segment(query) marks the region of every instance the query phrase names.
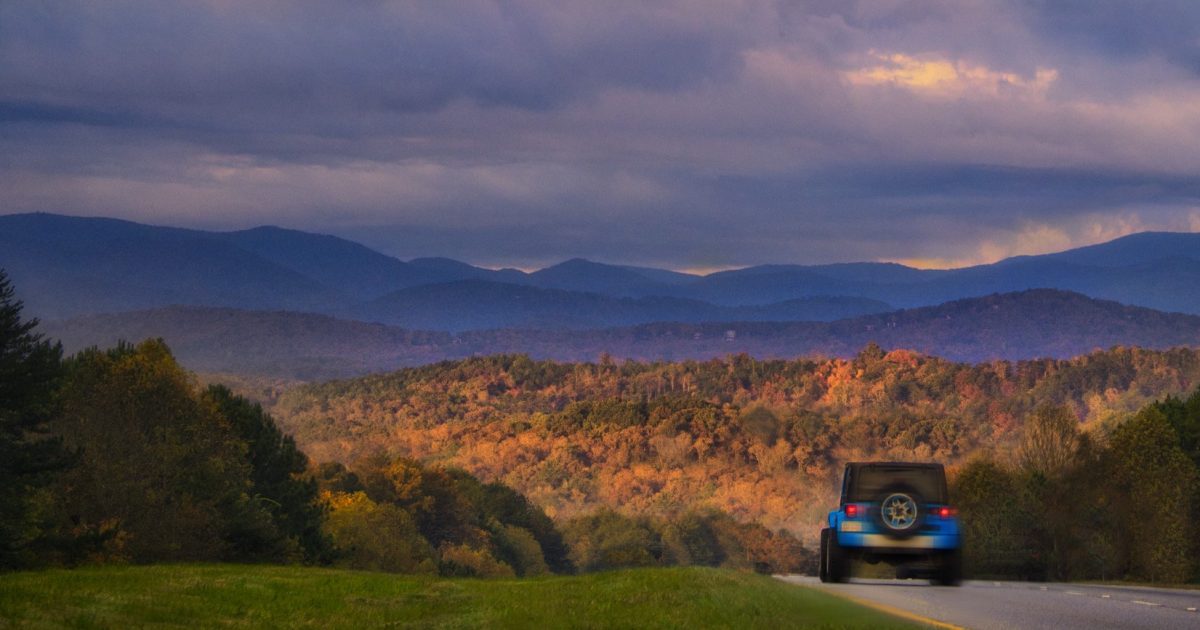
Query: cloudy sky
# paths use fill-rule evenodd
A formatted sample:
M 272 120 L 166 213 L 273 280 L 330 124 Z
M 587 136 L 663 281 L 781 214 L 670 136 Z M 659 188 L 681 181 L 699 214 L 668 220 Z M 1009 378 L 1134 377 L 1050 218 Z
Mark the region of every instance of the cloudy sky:
M 350 1 L 78 2 L 0 0 L 0 213 L 38 211 L 111 216 L 152 223 L 218 229 L 274 224 L 353 238 L 401 258 L 442 254 L 480 264 L 533 268 L 571 257 L 688 269 L 709 269 L 769 262 L 896 260 L 923 266 L 959 265 L 1062 249 L 1148 229 L 1200 231 L 1200 1 L 1114 3 L 1105 0 L 801 2 Z

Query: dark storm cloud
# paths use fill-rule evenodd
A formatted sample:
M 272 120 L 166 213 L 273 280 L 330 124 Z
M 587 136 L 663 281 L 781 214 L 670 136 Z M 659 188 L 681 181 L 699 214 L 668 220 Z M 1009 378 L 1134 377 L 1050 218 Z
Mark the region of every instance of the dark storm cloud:
M 271 223 L 354 236 L 398 256 L 449 255 L 483 263 L 534 266 L 573 256 L 684 267 L 885 258 L 937 264 L 963 262 L 1089 242 L 1137 229 L 1199 229 L 1200 83 L 1196 75 L 1199 18 L 1195 3 L 865 2 L 598 3 L 594 2 L 264 2 L 0 2 L 0 203 L 5 212 L 43 210 L 219 228 Z
M 1134 3 L 1109 0 L 1036 0 L 1028 3 L 1034 26 L 1042 36 L 1096 53 L 1126 57 L 1160 56 L 1196 73 L 1200 73 L 1200 4 L 1190 0 L 1150 0 Z
M 652 10 L 634 10 L 616 19 L 601 7 L 571 11 L 522 3 L 361 2 L 336 4 L 308 2 L 166 3 L 151 2 L 63 3 L 7 3 L 0 8 L 0 48 L 5 55 L 4 81 L 7 94 L 54 103 L 84 99 L 92 106 L 120 106 L 208 117 L 214 112 L 264 114 L 261 124 L 272 114 L 298 115 L 341 111 L 433 112 L 461 98 L 489 106 L 507 106 L 540 110 L 559 106 L 604 87 L 621 86 L 672 89 L 729 72 L 738 51 L 731 43 L 686 20 L 658 19 Z M 292 120 L 276 120 L 283 127 Z
M 1024 199 L 1026 204 L 1041 198 L 1052 207 L 1043 208 L 1041 212 L 1053 212 L 1053 206 L 1067 201 L 1093 208 L 1103 201 L 1118 204 L 1131 204 L 1150 196 L 1165 201 L 1184 201 L 1200 199 L 1200 175 L 1185 175 L 1050 168 L 1037 169 L 959 164 L 941 166 L 893 165 L 855 171 L 840 170 L 824 173 L 820 178 L 813 197 L 831 200 L 859 197 L 889 196 L 897 199 L 935 195 L 951 199 L 961 195 L 977 195 L 996 198 Z
M 22 102 L 0 102 L 0 124 L 34 123 L 49 124 L 68 123 L 104 126 L 134 126 L 144 122 L 135 117 L 112 112 L 91 110 L 77 107 L 48 105 L 40 103 Z

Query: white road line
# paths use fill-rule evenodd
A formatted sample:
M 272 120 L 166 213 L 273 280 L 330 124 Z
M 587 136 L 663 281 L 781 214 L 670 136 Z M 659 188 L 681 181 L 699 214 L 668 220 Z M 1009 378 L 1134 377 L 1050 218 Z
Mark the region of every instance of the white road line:
M 1073 595 L 1083 595 L 1085 594 L 1081 592 L 1071 591 L 1066 591 L 1066 594 Z
M 1103 594 L 1102 593 L 1101 598 L 1108 599 L 1112 598 L 1111 597 L 1111 595 L 1107 594 Z
M 1190 612 L 1197 612 L 1197 607 L 1187 607 L 1186 610 Z
M 1149 606 L 1161 606 L 1161 604 L 1157 603 L 1140 600 L 1131 600 L 1132 603 Z

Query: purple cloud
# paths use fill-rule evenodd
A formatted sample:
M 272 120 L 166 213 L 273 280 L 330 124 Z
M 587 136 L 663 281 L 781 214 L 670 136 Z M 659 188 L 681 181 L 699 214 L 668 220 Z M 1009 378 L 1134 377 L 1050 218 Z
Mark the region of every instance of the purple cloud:
M 1180 1 L 1146 11 L 1141 4 L 792 2 L 614 4 L 581 2 L 216 2 L 180 4 L 148 2 L 0 4 L 0 208 L 117 216 L 150 222 L 220 228 L 270 223 L 353 236 L 398 256 L 449 255 L 484 264 L 534 266 L 577 255 L 612 261 L 687 267 L 886 258 L 945 265 L 1092 241 L 1135 229 L 1197 229 L 1200 210 L 1200 76 L 1200 8 Z

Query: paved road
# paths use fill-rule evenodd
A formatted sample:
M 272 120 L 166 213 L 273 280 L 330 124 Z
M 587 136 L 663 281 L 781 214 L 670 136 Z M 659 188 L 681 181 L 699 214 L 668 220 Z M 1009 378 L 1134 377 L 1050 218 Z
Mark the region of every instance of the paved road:
M 1200 591 L 1123 586 L 1094 586 L 1074 584 L 1042 584 L 1011 582 L 970 581 L 957 588 L 931 586 L 924 580 L 874 580 L 858 579 L 846 584 L 823 584 L 813 577 L 785 576 L 784 580 L 829 591 L 865 602 L 880 604 L 955 626 L 985 630 L 996 629 L 1069 629 L 1200 628 Z

